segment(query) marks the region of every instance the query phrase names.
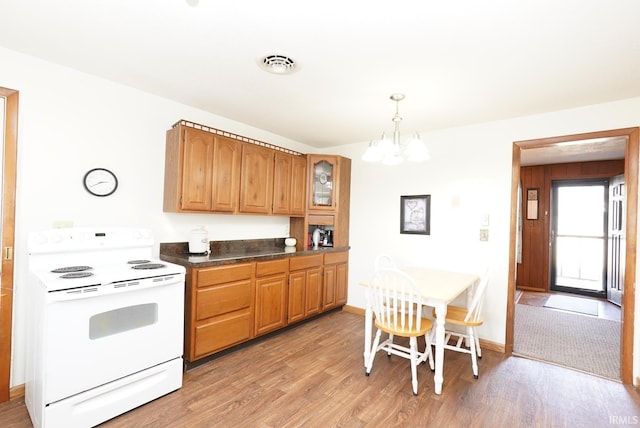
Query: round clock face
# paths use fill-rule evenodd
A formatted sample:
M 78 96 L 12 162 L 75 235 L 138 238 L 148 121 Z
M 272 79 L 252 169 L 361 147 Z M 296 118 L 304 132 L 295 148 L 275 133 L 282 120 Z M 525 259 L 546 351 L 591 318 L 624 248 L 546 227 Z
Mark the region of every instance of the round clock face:
M 88 171 L 84 176 L 83 183 L 86 190 L 93 195 L 102 197 L 112 195 L 118 187 L 118 180 L 114 173 L 104 168 L 95 168 Z

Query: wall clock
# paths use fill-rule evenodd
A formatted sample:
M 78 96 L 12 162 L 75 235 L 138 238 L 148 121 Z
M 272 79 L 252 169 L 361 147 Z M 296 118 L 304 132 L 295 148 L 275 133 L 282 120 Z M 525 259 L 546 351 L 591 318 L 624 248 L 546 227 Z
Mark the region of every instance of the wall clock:
M 101 197 L 109 196 L 115 192 L 118 186 L 118 180 L 115 174 L 108 169 L 100 168 L 95 168 L 88 171 L 83 178 L 83 184 L 85 188 L 90 194 Z

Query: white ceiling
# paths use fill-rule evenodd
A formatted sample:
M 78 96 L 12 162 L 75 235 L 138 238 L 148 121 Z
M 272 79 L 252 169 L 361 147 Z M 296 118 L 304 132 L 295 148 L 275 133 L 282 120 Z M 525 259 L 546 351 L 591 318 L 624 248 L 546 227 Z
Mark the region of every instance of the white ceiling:
M 391 119 L 396 105 L 388 97 L 397 91 L 407 95 L 400 107 L 403 134 L 528 115 L 640 96 L 640 0 L 500 0 L 488 1 L 466 0 L 338 1 L 308 2 L 297 0 L 0 0 L 0 46 L 15 50 L 128 85 L 320 148 L 367 141 L 393 129 Z M 258 67 L 257 59 L 274 52 L 292 57 L 300 65 L 296 73 L 284 76 L 267 73 Z
M 580 140 L 570 141 L 562 143 L 550 144 L 544 147 L 522 150 L 521 153 L 521 166 L 544 165 L 557 163 L 574 162 L 584 162 L 600 160 L 624 159 L 626 152 L 627 136 L 623 137 L 616 137 Z

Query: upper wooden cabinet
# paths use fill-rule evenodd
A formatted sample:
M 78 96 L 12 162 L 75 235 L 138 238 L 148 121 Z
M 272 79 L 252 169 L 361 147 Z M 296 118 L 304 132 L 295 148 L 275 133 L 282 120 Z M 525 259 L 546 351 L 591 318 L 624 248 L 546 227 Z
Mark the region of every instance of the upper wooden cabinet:
M 238 210 L 238 193 L 240 178 L 240 149 L 238 141 L 201 130 L 185 126 L 177 126 L 167 132 L 165 167 L 164 211 L 173 212 L 214 211 L 232 213 Z
M 339 181 L 338 156 L 316 155 L 309 155 L 308 159 L 309 167 L 309 197 L 308 210 L 334 211 L 338 208 L 337 189 L 336 185 Z
M 285 153 L 276 152 L 275 157 L 274 179 L 273 186 L 273 198 L 272 213 L 295 216 L 303 216 L 305 212 L 306 182 L 306 158 L 302 156 L 297 156 Z
M 305 214 L 307 169 L 306 157 L 221 135 L 181 123 L 167 131 L 164 198 L 164 212 L 207 212 L 287 215 L 301 218 Z
M 271 213 L 274 176 L 274 160 L 275 152 L 271 149 L 248 143 L 242 143 L 241 175 L 240 198 L 240 212 L 245 213 L 252 213 L 267 214 Z
M 212 210 L 218 212 L 235 213 L 238 209 L 238 196 L 240 181 L 240 142 L 226 137 L 216 136 L 215 140 L 213 162 L 213 172 L 212 187 L 213 191 L 212 202 Z
M 320 227 L 333 232 L 333 247 L 349 246 L 350 189 L 351 175 L 351 159 L 335 155 L 326 155 L 308 154 L 307 159 L 307 214 L 302 218 L 292 217 L 290 221 L 290 235 L 298 240 L 297 249 L 310 249 L 311 234 L 315 228 Z

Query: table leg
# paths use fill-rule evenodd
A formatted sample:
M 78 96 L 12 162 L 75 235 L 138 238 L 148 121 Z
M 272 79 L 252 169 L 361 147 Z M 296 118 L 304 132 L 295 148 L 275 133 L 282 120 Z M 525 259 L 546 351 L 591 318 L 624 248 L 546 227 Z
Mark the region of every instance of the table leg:
M 371 350 L 371 336 L 372 332 L 373 316 L 371 307 L 368 296 L 367 299 L 365 313 L 365 326 L 364 349 L 364 362 L 365 368 L 369 358 Z
M 434 381 L 435 385 L 434 388 L 436 394 L 441 394 L 442 390 L 443 378 L 444 348 L 445 330 L 445 320 L 447 309 L 446 303 L 438 303 L 435 307 L 436 316 L 435 339 L 435 370 Z

